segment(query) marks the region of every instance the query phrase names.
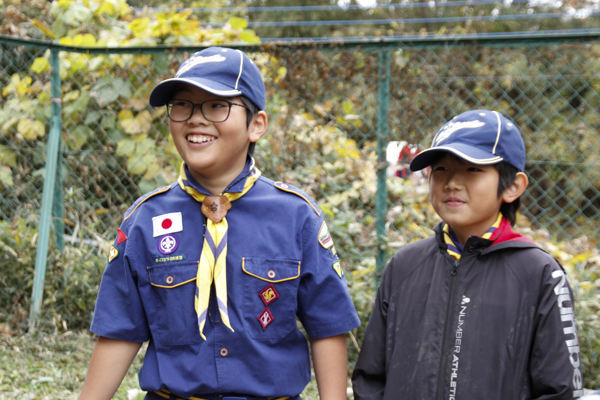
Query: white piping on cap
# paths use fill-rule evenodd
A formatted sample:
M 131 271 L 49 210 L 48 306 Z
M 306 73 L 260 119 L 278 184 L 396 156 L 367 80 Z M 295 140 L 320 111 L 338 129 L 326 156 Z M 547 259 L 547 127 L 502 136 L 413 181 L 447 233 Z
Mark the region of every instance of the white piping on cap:
M 492 154 L 496 154 L 496 148 L 500 138 L 501 126 L 501 120 L 500 115 L 497 111 L 493 111 L 493 112 L 496 116 L 498 121 L 498 128 L 496 141 L 493 148 L 492 153 Z
M 237 91 L 238 89 L 238 83 L 241 77 L 243 70 L 243 54 L 240 50 L 236 50 L 240 55 L 240 68 L 238 77 L 236 81 L 235 88 Z

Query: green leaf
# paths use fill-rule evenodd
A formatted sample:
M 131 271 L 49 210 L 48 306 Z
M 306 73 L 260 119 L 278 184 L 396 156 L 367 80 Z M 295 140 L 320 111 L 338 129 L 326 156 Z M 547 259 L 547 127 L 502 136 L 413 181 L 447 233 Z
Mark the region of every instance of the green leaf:
M 99 111 L 93 111 L 88 114 L 85 120 L 85 124 L 88 125 L 97 123 L 102 117 L 102 113 Z
M 76 128 L 69 130 L 64 140 L 71 150 L 75 151 L 80 150 L 82 146 L 86 143 L 90 135 L 92 135 L 92 131 L 86 126 L 77 126 Z
M 6 166 L 0 166 L 0 183 L 7 186 L 13 186 L 14 184 L 14 180 L 12 174 L 12 172 L 10 168 Z
M 120 156 L 126 156 L 128 157 L 132 155 L 135 151 L 135 144 L 132 140 L 128 139 L 123 139 L 117 143 L 117 149 L 116 154 Z
M 5 146 L 0 145 L 0 163 L 8 165 L 10 167 L 15 167 L 17 162 L 17 153 L 13 150 Z

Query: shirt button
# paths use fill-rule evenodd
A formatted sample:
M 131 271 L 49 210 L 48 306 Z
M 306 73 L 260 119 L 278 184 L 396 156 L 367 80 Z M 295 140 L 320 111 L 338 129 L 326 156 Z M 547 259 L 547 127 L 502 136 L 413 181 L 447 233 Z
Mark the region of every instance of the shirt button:
M 222 357 L 226 357 L 227 356 L 229 352 L 227 348 L 221 348 L 220 350 L 220 354 Z
M 174 277 L 171 275 L 170 275 L 166 277 L 166 283 L 169 285 L 173 284 L 174 280 Z
M 267 273 L 267 276 L 271 279 L 275 278 L 276 274 L 277 273 L 273 270 L 269 270 Z

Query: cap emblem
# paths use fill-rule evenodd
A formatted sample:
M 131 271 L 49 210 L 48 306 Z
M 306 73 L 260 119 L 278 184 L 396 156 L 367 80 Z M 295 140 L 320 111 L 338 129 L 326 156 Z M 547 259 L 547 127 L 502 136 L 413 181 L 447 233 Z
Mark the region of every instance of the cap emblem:
M 477 128 L 481 127 L 485 125 L 485 123 L 478 120 L 473 121 L 455 122 L 450 122 L 445 125 L 439 132 L 435 140 L 434 145 L 437 146 L 441 142 L 449 137 L 458 130 L 468 128 Z
M 201 64 L 212 62 L 221 62 L 226 61 L 226 58 L 220 54 L 209 56 L 196 56 L 189 59 L 187 63 L 180 68 L 175 77 L 178 78 L 182 74 L 186 72 L 195 66 Z

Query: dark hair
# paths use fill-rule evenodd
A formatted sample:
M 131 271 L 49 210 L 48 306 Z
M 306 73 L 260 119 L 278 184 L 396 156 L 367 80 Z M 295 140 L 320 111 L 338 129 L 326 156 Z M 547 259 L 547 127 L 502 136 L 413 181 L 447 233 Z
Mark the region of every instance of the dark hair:
M 513 184 L 519 171 L 517 168 L 512 165 L 505 162 L 501 162 L 494 165 L 499 174 L 498 197 L 501 197 L 504 191 Z M 520 197 L 510 203 L 503 202 L 500 208 L 500 211 L 507 220 L 508 220 L 513 227 L 516 222 L 516 215 L 520 205 Z
M 247 127 L 249 127 L 254 117 L 261 109 L 253 103 L 249 98 L 242 94 L 241 99 L 242 103 L 247 107 Z M 253 155 L 256 142 L 251 142 L 249 146 L 248 153 L 251 155 Z
M 516 176 L 519 171 L 517 168 L 512 165 L 505 162 L 501 162 L 494 165 L 499 174 L 499 179 L 497 196 L 500 198 L 505 190 L 511 186 L 515 182 Z M 520 198 L 518 198 L 511 203 L 503 202 L 500 208 L 500 211 L 505 218 L 509 221 L 512 226 L 514 226 L 516 222 L 516 215 L 520 205 Z M 460 162 L 467 162 L 453 153 L 440 151 L 435 157 L 430 167 L 432 167 L 444 158 L 447 154 Z

